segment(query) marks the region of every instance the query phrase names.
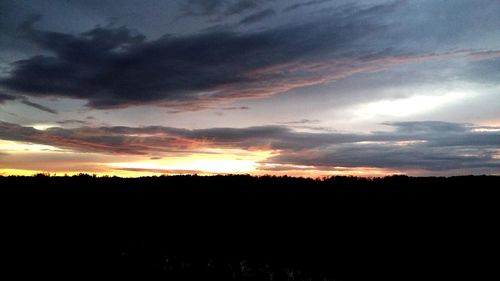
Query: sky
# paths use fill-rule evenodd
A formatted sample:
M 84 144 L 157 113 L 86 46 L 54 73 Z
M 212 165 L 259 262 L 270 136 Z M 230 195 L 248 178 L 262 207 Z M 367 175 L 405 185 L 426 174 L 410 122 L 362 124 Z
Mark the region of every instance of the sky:
M 43 0 L 0 1 L 0 175 L 28 175 L 40 172 L 59 174 L 87 173 L 100 175 L 141 176 L 168 174 L 222 174 L 283 175 L 317 177 L 337 175 L 376 176 L 403 174 L 418 176 L 445 176 L 471 174 L 500 174 L 500 1 L 496 0 L 182 0 Z

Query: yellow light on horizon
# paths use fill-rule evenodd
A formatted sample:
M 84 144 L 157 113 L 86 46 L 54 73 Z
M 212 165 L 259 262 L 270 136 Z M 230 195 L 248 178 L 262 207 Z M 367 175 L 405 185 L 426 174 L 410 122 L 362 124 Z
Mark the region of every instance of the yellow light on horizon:
M 331 168 L 299 165 L 275 164 L 267 162 L 271 157 L 280 153 L 279 151 L 265 150 L 252 150 L 217 148 L 208 148 L 203 152 L 191 154 L 179 154 L 156 159 L 144 159 L 144 156 L 132 155 L 112 155 L 79 153 L 60 149 L 52 146 L 0 140 L 0 151 L 6 152 L 0 163 L 0 175 L 22 175 L 29 176 L 39 173 L 47 173 L 61 175 L 74 175 L 82 173 L 93 174 L 100 176 L 106 176 L 134 177 L 160 175 L 191 174 L 196 173 L 200 175 L 228 174 L 275 175 L 301 176 L 314 178 L 337 175 L 374 176 L 382 176 L 397 173 L 397 171 L 384 169 L 365 167 L 335 167 Z M 399 145 L 407 145 L 406 142 Z
M 381 177 L 396 174 L 401 174 L 401 172 L 397 170 L 381 168 L 371 167 L 320 167 L 299 165 L 265 164 L 260 166 L 256 174 L 257 175 L 262 175 L 271 174 L 279 176 L 285 176 L 283 175 L 298 177 L 304 177 L 317 178 L 333 176 L 348 176 L 371 177 Z M 277 170 L 274 168 L 279 168 L 283 168 Z M 270 170 L 266 170 L 267 166 Z
M 130 171 L 139 171 L 170 174 L 187 173 L 197 173 L 216 174 L 223 173 L 227 174 L 246 173 L 253 173 L 257 168 L 259 162 L 265 160 L 274 153 L 270 151 L 252 151 L 229 149 L 225 152 L 224 149 L 218 149 L 217 152 L 211 150 L 207 153 L 194 154 L 187 156 L 167 157 L 162 159 L 156 160 L 121 162 L 110 163 L 106 165 L 112 169 Z
M 109 167 L 127 170 L 141 170 L 162 173 L 160 172 L 171 173 L 172 171 L 179 172 L 186 171 L 186 173 L 194 172 L 217 173 L 247 173 L 255 170 L 256 166 L 255 161 L 251 160 L 216 159 L 203 159 L 201 160 L 196 160 L 184 163 L 174 163 L 166 165 L 158 164 L 149 162 L 115 163 L 109 164 Z

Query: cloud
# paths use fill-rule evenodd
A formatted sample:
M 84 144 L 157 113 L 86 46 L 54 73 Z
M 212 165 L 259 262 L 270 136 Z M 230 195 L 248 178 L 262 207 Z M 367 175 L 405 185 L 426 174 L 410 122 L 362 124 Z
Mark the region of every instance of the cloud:
M 312 0 L 310 1 L 298 3 L 293 4 L 287 7 L 282 11 L 287 12 L 299 9 L 305 7 L 309 6 L 313 6 L 325 3 L 325 2 L 329 2 L 332 0 Z
M 215 111 L 215 114 L 219 116 L 223 116 L 225 114 L 222 111 L 236 111 L 249 110 L 252 108 L 245 106 L 228 106 L 230 107 L 226 107 L 218 108 L 218 110 L 222 110 L 220 111 Z
M 469 58 L 469 59 L 479 61 L 488 60 L 499 59 L 500 57 L 500 51 L 498 50 L 488 50 L 490 51 L 486 51 L 472 52 L 466 56 Z
M 58 121 L 55 123 L 62 125 L 74 125 L 87 126 L 91 124 L 90 122 L 82 120 L 70 119 L 65 120 Z M 87 118 L 88 120 L 92 120 L 94 118 Z
M 187 0 L 183 7 L 187 15 L 211 15 L 219 11 L 226 1 L 222 0 L 205 0 L 207 1 L 199 0 Z
M 240 25 L 244 25 L 251 24 L 255 23 L 267 18 L 274 16 L 277 13 L 272 9 L 267 9 L 262 11 L 261 11 L 250 15 L 242 19 L 239 23 Z
M 234 3 L 229 5 L 228 6 L 224 14 L 229 15 L 240 14 L 247 11 L 256 9 L 256 8 L 260 7 L 269 2 L 271 2 L 274 0 L 239 0 Z
M 245 106 L 241 106 L 237 107 L 231 106 L 233 107 L 224 107 L 220 109 L 226 111 L 242 110 L 250 110 L 250 107 Z
M 307 119 L 302 119 L 300 120 L 285 122 L 280 123 L 282 124 L 297 125 L 312 124 L 316 124 L 321 122 L 320 120 L 314 119 L 315 120 Z
M 45 112 L 53 114 L 57 114 L 57 111 L 54 110 L 50 108 L 39 104 L 28 100 L 29 99 L 21 99 L 21 103 L 22 103 L 29 106 Z
M 208 16 L 227 16 L 238 15 L 258 8 L 274 0 L 189 0 L 184 3 L 182 7 L 187 15 Z
M 173 153 L 195 153 L 210 148 L 245 149 L 254 150 L 272 150 L 277 153 L 261 164 L 292 165 L 318 167 L 324 170 L 340 167 L 364 167 L 387 168 L 407 170 L 416 169 L 431 171 L 461 169 L 500 169 L 500 130 L 482 131 L 481 127 L 469 124 L 424 121 L 422 122 L 393 122 L 385 124 L 394 127 L 393 131 L 366 134 L 346 133 L 323 133 L 297 132 L 286 126 L 264 126 L 241 128 L 214 128 L 190 130 L 179 128 L 157 126 L 141 127 L 110 127 L 50 128 L 43 131 L 10 123 L 0 122 L 0 139 L 38 143 L 83 152 L 96 152 L 110 154 L 149 155 L 154 158 Z
M 462 133 L 470 130 L 471 124 L 453 123 L 438 121 L 426 121 L 412 122 L 406 121 L 408 122 L 383 122 L 384 125 L 392 126 L 396 128 L 396 133 L 427 134 L 435 133 L 438 134 L 444 132 L 451 132 Z
M 491 52 L 487 53 L 480 53 L 475 56 L 472 54 L 471 61 L 468 66 L 464 71 L 462 75 L 464 79 L 471 81 L 488 84 L 496 86 L 500 80 L 500 52 Z
M 53 114 L 57 114 L 57 111 L 54 110 L 50 108 L 31 101 L 27 98 L 22 96 L 18 96 L 6 94 L 0 92 L 0 104 L 2 104 L 8 101 L 20 100 L 21 103 L 28 106 L 35 108 L 39 110 Z
M 494 158 L 496 150 L 479 147 L 449 147 L 445 149 L 420 145 L 401 146 L 386 144 L 356 144 L 340 146 L 331 151 L 300 151 L 284 154 L 268 159 L 269 163 L 285 163 L 295 165 L 299 165 L 328 168 L 329 167 L 372 167 L 396 169 L 402 171 L 414 170 L 441 171 L 463 169 L 482 168 L 487 169 L 492 168 L 499 169 L 500 165 L 499 160 Z
M 12 95 L 5 94 L 1 92 L 0 93 L 0 104 L 2 104 L 6 102 L 7 101 L 13 100 L 17 99 L 17 97 Z
M 125 27 L 113 28 L 98 27 L 77 35 L 39 30 L 33 27 L 33 20 L 21 26 L 24 35 L 49 53 L 17 61 L 13 64 L 9 77 L 0 80 L 0 85 L 14 93 L 40 97 L 65 97 L 87 100 L 89 107 L 98 109 L 127 107 L 135 105 L 152 104 L 160 106 L 175 107 L 179 110 L 197 110 L 236 99 L 264 97 L 285 92 L 291 89 L 324 83 L 360 73 L 380 70 L 397 64 L 408 63 L 439 57 L 439 54 L 407 54 L 380 47 L 376 44 L 360 44 L 364 38 L 385 29 L 383 25 L 377 23 L 377 19 L 392 12 L 392 4 L 378 6 L 360 7 L 337 11 L 330 16 L 305 23 L 288 25 L 263 31 L 247 33 L 225 32 L 210 32 L 179 36 L 166 35 L 158 39 L 148 41 L 143 35 L 135 33 Z
M 500 132 L 483 133 L 476 130 L 480 127 L 469 124 L 465 124 L 429 121 L 422 122 L 386 122 L 385 124 L 396 128 L 391 132 L 376 132 L 364 136 L 362 140 L 335 144 L 325 147 L 321 146 L 295 150 L 289 150 L 267 160 L 267 162 L 320 167 L 368 167 L 387 168 L 405 170 L 414 170 L 441 171 L 462 169 L 491 168 L 496 169 L 500 168 Z
M 139 172 L 156 173 L 160 174 L 177 175 L 183 175 L 202 174 L 206 174 L 206 171 L 198 170 L 192 170 L 168 169 L 164 169 L 158 168 L 160 169 L 142 168 L 112 168 L 115 170 L 126 171 Z M 211 172 L 210 174 L 216 175 L 217 174 L 227 174 L 225 173 L 217 173 Z

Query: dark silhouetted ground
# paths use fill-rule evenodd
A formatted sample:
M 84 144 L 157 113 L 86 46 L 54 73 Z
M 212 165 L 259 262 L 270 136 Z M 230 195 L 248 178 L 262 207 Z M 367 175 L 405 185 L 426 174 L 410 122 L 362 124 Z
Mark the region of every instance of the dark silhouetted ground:
M 141 178 L 137 179 L 99 178 L 83 175 L 76 177 L 0 177 L 1 233 L 1 274 L 12 274 L 19 278 L 30 277 L 72 280 L 77 277 L 148 280 L 364 280 L 498 280 L 500 178 L 481 176 L 441 178 L 416 178 L 397 176 L 380 179 L 337 177 L 322 180 L 282 177 L 219 176 L 213 177 L 186 176 Z

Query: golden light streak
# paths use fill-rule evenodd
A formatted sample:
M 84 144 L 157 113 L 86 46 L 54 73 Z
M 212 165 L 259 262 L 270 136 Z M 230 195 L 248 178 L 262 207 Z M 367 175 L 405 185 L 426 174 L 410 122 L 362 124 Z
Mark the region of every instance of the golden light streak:
M 32 170 L 14 169 L 0 169 L 0 175 L 3 176 L 8 176 L 12 175 L 19 176 L 31 176 L 41 172 L 39 171 Z

